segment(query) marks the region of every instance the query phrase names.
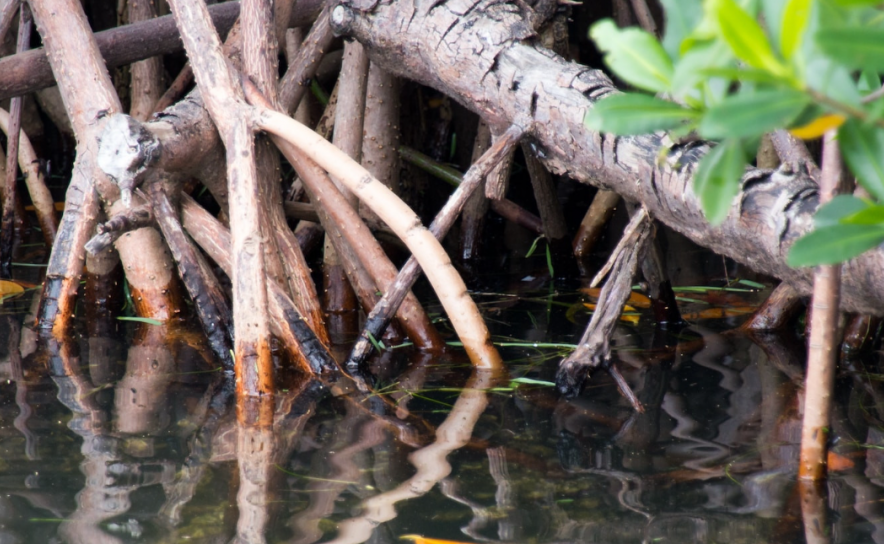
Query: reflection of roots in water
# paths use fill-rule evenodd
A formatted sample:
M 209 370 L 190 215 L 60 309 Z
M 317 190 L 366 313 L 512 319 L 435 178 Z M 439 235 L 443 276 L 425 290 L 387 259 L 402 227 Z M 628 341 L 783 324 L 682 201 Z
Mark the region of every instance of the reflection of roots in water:
M 486 391 L 494 382 L 495 372 L 474 371 L 444 422 L 438 427 L 435 442 L 412 453 L 409 459 L 417 470 L 415 474 L 396 488 L 368 499 L 362 503 L 363 512 L 361 516 L 346 520 L 339 524 L 339 535 L 328 544 L 358 544 L 371 539 L 375 527 L 396 517 L 395 504 L 400 501 L 423 496 L 439 482 L 450 474 L 452 469 L 446 458 L 449 454 L 467 444 L 472 434 L 476 422 L 487 406 L 488 398 Z
M 667 452 L 672 455 L 688 457 L 693 459 L 683 462 L 685 467 L 697 470 L 704 470 L 719 462 L 731 454 L 731 448 L 714 442 L 701 439 L 692 434 L 702 427 L 689 413 L 682 397 L 668 393 L 664 396 L 662 407 L 666 413 L 676 420 L 677 425 L 670 433 L 673 437 L 686 441 L 686 443 L 667 446 Z

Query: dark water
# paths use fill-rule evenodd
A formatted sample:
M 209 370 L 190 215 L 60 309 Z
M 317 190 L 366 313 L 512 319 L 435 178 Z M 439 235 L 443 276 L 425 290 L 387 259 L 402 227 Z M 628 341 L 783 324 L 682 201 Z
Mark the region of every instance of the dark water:
M 378 395 L 361 396 L 345 385 L 312 384 L 286 376 L 272 432 L 238 430 L 233 411 L 220 408 L 219 374 L 196 333 L 143 324 L 127 324 L 117 333 L 89 337 L 86 332 L 64 345 L 44 345 L 21 325 L 32 293 L 5 300 L 0 328 L 0 406 L 0 542 L 229 542 L 238 536 L 242 542 L 397 542 L 403 534 L 465 542 L 565 543 L 884 542 L 884 437 L 880 417 L 880 375 L 876 374 L 877 355 L 845 360 L 839 373 L 832 477 L 819 495 L 801 495 L 795 484 L 800 425 L 802 360 L 800 339 L 752 338 L 728 331 L 743 318 L 705 319 L 698 311 L 722 307 L 737 315 L 758 300 L 759 293 L 715 291 L 683 292 L 686 313 L 696 313 L 690 327 L 658 330 L 639 307 L 637 324 L 623 321 L 615 333 L 615 361 L 647 409 L 636 414 L 603 371 L 594 374 L 580 398 L 562 400 L 550 386 L 558 360 L 577 339 L 588 316 L 574 285 L 554 285 L 518 274 L 495 291 L 476 293 L 507 362 L 508 376 L 474 374 L 459 347 L 432 358 L 400 347 L 375 360 Z

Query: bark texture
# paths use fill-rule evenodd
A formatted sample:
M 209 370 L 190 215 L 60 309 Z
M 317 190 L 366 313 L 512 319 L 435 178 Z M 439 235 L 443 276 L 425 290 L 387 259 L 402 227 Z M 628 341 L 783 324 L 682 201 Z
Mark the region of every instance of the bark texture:
M 812 227 L 811 218 L 819 203 L 817 185 L 802 169 L 787 164 L 776 170 L 747 169 L 742 181 L 742 191 L 723 224 L 713 229 L 704 218 L 691 180 L 699 160 L 711 147 L 705 142 L 675 143 L 662 133 L 636 137 L 619 137 L 589 132 L 582 120 L 598 99 L 617 91 L 607 76 L 601 72 L 569 61 L 532 44 L 531 14 L 526 4 L 506 4 L 496 0 L 402 0 L 395 2 L 345 2 L 332 8 L 332 26 L 338 33 L 353 36 L 364 44 L 371 58 L 392 72 L 431 86 L 451 96 L 483 117 L 492 126 L 525 125 L 537 154 L 550 171 L 620 193 L 626 199 L 643 203 L 653 216 L 699 244 L 744 263 L 754 269 L 784 279 L 803 294 L 811 291 L 812 269 L 789 269 L 784 260 L 792 243 Z M 884 313 L 884 251 L 878 248 L 844 265 L 842 309 L 878 315 Z

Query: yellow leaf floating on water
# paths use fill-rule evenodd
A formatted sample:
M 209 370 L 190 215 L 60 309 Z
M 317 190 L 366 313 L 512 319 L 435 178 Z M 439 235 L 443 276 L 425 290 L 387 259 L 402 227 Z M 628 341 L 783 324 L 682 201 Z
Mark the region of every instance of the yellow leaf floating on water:
M 14 281 L 0 280 L 0 297 L 17 294 L 24 292 L 25 288 L 22 284 Z
M 6 280 L 0 280 L 0 306 L 6 298 L 15 296 L 25 291 L 26 287 L 24 284 L 18 282 Z
M 405 540 L 410 540 L 418 544 L 472 544 L 467 542 L 459 541 L 445 540 L 428 538 L 418 535 L 403 535 L 398 538 Z
M 644 294 L 632 291 L 627 303 L 632 306 L 639 308 L 650 308 L 651 304 L 651 299 Z M 596 299 L 599 297 L 601 289 L 599 288 L 581 288 L 580 291 Z
M 788 130 L 795 137 L 805 140 L 815 139 L 820 137 L 828 130 L 840 127 L 846 120 L 844 116 L 833 114 L 827 114 L 821 116 L 802 126 Z
M 640 320 L 640 316 L 632 306 L 626 304 L 623 308 L 623 312 L 632 312 L 630 313 L 624 313 L 620 315 L 619 319 L 622 321 L 628 322 L 633 324 L 637 324 Z M 595 311 L 596 309 L 596 304 L 592 303 L 583 303 L 584 306 L 590 310 Z

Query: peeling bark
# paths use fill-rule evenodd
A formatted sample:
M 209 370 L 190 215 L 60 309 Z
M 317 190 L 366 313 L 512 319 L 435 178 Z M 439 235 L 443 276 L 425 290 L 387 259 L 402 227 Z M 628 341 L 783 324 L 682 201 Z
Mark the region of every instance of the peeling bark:
M 488 0 L 405 0 L 397 2 L 379 2 L 362 11 L 348 2 L 333 9 L 332 24 L 338 33 L 353 36 L 365 45 L 372 59 L 394 73 L 429 85 L 455 98 L 494 127 L 524 120 L 540 158 L 551 172 L 617 192 L 629 200 L 642 203 L 654 217 L 701 245 L 745 264 L 756 270 L 783 279 L 805 295 L 811 291 L 812 269 L 790 269 L 784 261 L 792 242 L 812 228 L 812 215 L 820 203 L 815 182 L 802 170 L 786 165 L 775 171 L 748 168 L 742 179 L 742 191 L 722 225 L 713 228 L 706 222 L 690 181 L 700 158 L 710 149 L 706 142 L 674 143 L 663 133 L 634 137 L 618 137 L 590 132 L 582 122 L 595 101 L 616 91 L 609 78 L 599 71 L 567 61 L 548 51 L 523 42 L 533 36 L 527 7 Z M 879 315 L 884 313 L 884 250 L 878 249 L 844 265 L 842 309 Z

